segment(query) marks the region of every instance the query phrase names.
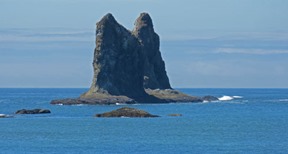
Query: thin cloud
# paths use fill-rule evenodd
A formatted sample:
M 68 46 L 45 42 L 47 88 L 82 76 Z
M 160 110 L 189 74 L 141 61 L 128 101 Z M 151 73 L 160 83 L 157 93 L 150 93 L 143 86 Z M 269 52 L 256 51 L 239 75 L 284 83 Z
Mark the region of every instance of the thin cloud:
M 167 41 L 171 41 L 196 40 L 209 40 L 226 41 L 249 40 L 253 41 L 257 40 L 266 41 L 287 41 L 288 39 L 288 32 L 225 32 L 205 31 L 179 31 L 181 32 L 176 32 L 162 33 L 161 35 L 163 40 Z
M 3 42 L 42 42 L 61 41 L 90 41 L 94 36 L 93 32 L 87 31 L 72 30 L 70 31 L 61 31 L 57 30 L 53 31 L 49 31 L 49 30 L 44 32 L 35 30 L 35 31 L 28 29 L 23 29 L 25 30 L 7 31 L 0 31 L 0 43 Z
M 216 53 L 233 54 L 250 54 L 261 55 L 278 54 L 288 54 L 288 50 L 282 50 L 266 49 L 252 49 L 236 48 L 218 48 L 216 51 Z

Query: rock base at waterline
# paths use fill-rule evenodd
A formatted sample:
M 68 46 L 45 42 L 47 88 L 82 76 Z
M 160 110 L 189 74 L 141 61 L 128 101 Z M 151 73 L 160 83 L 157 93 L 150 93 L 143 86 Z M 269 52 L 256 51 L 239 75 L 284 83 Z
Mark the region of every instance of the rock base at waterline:
M 81 104 L 92 105 L 105 105 L 122 104 L 133 104 L 137 103 L 136 101 L 127 97 L 123 96 L 124 97 L 120 96 L 119 97 L 113 96 L 114 97 L 110 96 L 112 97 L 100 98 L 89 98 L 85 99 L 81 98 L 69 99 L 71 98 L 66 99 L 52 100 L 50 104 L 57 105 L 77 105 Z
M 178 103 L 176 102 L 183 103 L 197 103 L 215 101 L 219 98 L 212 96 L 197 97 L 188 95 L 176 90 L 170 89 L 161 90 L 157 89 L 156 90 L 146 89 L 145 92 L 151 96 L 149 97 L 154 99 L 133 99 L 126 96 L 116 96 L 110 95 L 96 94 L 92 97 L 88 98 L 77 98 L 73 99 L 69 98 L 66 99 L 52 100 L 50 104 L 59 105 L 77 105 L 81 104 L 92 105 L 107 105 L 124 104 L 151 103 Z

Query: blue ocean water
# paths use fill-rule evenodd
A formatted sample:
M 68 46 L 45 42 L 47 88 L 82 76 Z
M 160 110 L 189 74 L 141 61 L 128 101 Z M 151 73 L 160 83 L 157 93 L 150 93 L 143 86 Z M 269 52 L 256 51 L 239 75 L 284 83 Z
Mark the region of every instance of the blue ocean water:
M 0 153 L 120 153 L 288 153 L 288 89 L 178 89 L 188 94 L 200 96 L 209 95 L 213 95 L 218 97 L 227 96 L 240 96 L 228 101 L 224 101 L 207 103 L 183 103 L 127 105 L 145 110 L 153 114 L 162 116 L 158 118 L 96 118 L 92 116 L 96 114 L 116 109 L 125 105 L 95 106 L 80 105 L 70 106 L 50 105 L 49 103 L 52 99 L 72 97 L 77 97 L 88 89 L 0 89 L 0 114 L 4 114 L 14 115 L 13 118 L 0 118 L 1 127 L 0 136 Z M 23 108 L 29 109 L 38 108 L 43 108 L 50 109 L 53 113 L 42 115 L 15 115 L 12 113 Z M 179 117 L 168 117 L 172 113 L 179 113 L 184 116 Z

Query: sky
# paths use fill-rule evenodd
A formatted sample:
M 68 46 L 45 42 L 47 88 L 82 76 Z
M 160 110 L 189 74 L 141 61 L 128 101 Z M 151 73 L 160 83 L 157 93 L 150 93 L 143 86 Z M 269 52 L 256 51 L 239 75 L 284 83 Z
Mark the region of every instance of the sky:
M 112 13 L 118 22 L 129 29 L 133 29 L 135 20 L 141 12 L 148 12 L 152 18 L 155 31 L 159 34 L 161 44 L 160 49 L 166 65 L 166 69 L 172 87 L 177 88 L 288 88 L 288 0 L 177 0 L 50 0 L 0 0 L 0 88 L 89 88 L 92 81 L 93 72 L 92 67 L 93 54 L 95 46 L 95 25 L 106 13 Z

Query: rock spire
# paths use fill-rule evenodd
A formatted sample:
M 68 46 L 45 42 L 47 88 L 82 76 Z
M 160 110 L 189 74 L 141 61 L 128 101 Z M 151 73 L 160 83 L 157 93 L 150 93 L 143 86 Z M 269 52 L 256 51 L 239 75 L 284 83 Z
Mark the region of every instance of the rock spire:
M 143 75 L 144 80 L 143 84 L 145 89 L 171 89 L 171 88 L 167 74 L 165 68 L 165 64 L 163 60 L 159 49 L 160 47 L 160 42 L 158 34 L 155 33 L 153 26 L 152 20 L 148 13 L 141 13 L 139 17 L 137 19 L 135 23 L 135 27 L 132 32 L 138 39 L 142 48 L 144 65 L 144 77 Z

